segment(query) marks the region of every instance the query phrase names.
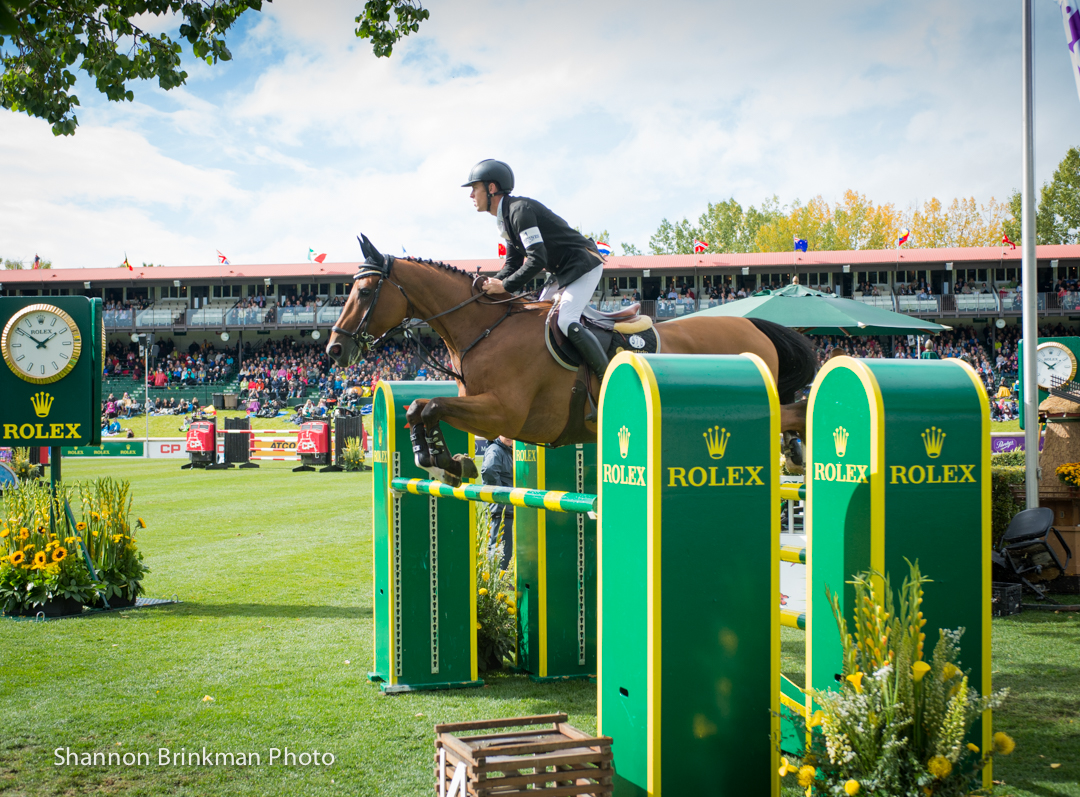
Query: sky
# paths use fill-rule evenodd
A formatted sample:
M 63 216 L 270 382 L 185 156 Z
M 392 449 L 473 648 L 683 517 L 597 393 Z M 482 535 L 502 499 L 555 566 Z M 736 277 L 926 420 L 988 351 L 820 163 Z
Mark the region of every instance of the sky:
M 604 0 L 432 0 L 430 19 L 382 60 L 353 31 L 362 0 L 278 0 L 244 16 L 226 39 L 234 60 L 209 67 L 185 52 L 186 85 L 165 93 L 153 82 L 134 83 L 135 102 L 109 103 L 84 75 L 77 84 L 79 129 L 73 137 L 53 137 L 47 122 L 0 109 L 0 257 L 30 262 L 37 253 L 58 268 L 150 263 L 172 266 L 213 264 L 219 249 L 235 264 L 298 263 L 314 248 L 334 263 L 360 260 L 355 234 L 363 232 L 384 252 L 444 259 L 495 257 L 498 239 L 493 217 L 475 212 L 463 183 L 475 161 L 490 157 L 507 161 L 516 172 L 516 194 L 535 198 L 587 233 L 609 230 L 609 244 L 632 243 L 644 251 L 662 218 L 695 220 L 709 204 L 733 197 L 746 208 L 776 194 L 782 205 L 820 195 L 834 204 L 848 188 L 903 210 L 933 198 L 1006 199 L 1021 183 L 1020 3 L 970 3 L 957 0 L 776 2 Z M 1080 145 L 1080 107 L 1056 1 L 1036 0 L 1036 184 L 1048 181 L 1069 147 Z M 176 20 L 150 18 L 147 29 L 175 32 Z

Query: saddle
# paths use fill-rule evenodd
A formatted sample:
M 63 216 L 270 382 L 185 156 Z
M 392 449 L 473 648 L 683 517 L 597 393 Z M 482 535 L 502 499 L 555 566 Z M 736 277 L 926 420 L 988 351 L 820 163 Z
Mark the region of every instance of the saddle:
M 639 314 L 640 305 L 635 303 L 612 313 L 604 313 L 587 307 L 581 317 L 582 324 L 592 332 L 611 359 L 621 351 L 628 350 L 643 353 L 655 353 L 660 351 L 660 343 L 651 318 Z M 578 371 L 582 364 L 581 357 L 557 325 L 557 303 L 552 306 L 547 316 L 545 338 L 549 352 L 558 364 L 569 371 Z

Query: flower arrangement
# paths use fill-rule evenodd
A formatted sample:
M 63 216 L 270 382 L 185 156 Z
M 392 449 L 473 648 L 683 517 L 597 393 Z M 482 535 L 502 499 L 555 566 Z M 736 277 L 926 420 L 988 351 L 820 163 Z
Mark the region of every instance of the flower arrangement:
M 517 616 L 516 589 L 512 568 L 502 571 L 501 566 L 505 545 L 502 528 L 498 529 L 495 545 L 490 545 L 492 520 L 490 505 L 478 504 L 475 543 L 477 554 L 477 640 L 479 667 L 481 671 L 501 669 L 504 659 L 513 656 L 517 640 Z
M 1064 463 L 1056 469 L 1056 473 L 1060 481 L 1065 484 L 1074 487 L 1080 487 L 1080 463 Z
M 355 437 L 351 437 L 346 439 L 342 452 L 342 466 L 345 471 L 350 472 L 360 471 L 364 470 L 365 454 L 360 438 Z
M 921 610 L 924 579 L 916 564 L 910 564 L 910 573 L 900 590 L 899 605 L 895 606 L 889 578 L 868 572 L 855 576 L 854 628 L 850 632 L 836 595 L 828 594 L 843 642 L 843 677 L 839 691 L 809 691 L 819 708 L 804 724 L 813 733 L 801 766 L 796 767 L 782 759 L 781 777 L 794 774 L 807 795 L 865 795 L 869 797 L 961 797 L 976 787 L 975 780 L 994 753 L 1009 754 L 1015 744 L 1004 732 L 993 735 L 993 750 L 982 750 L 965 739 L 983 712 L 1003 704 L 1005 690 L 981 698 L 958 663 L 958 644 L 963 630 L 942 630 L 930 662 L 924 661 L 925 619 Z
M 74 613 L 104 597 L 110 600 L 125 595 L 133 602 L 141 587 L 140 581 L 147 570 L 131 536 L 128 520 L 130 501 L 128 483 L 106 478 L 77 486 L 82 498 L 82 519 L 77 521 L 65 509 L 74 489 L 61 484 L 54 499 L 47 484 L 31 481 L 5 489 L 0 520 L 0 611 L 10 614 L 30 614 L 62 606 L 62 613 Z

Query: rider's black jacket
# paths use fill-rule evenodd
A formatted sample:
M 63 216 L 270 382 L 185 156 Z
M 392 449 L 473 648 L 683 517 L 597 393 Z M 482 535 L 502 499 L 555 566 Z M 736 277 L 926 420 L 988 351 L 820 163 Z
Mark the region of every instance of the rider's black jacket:
M 505 289 L 512 293 L 520 290 L 543 269 L 552 273 L 560 287 L 566 286 L 603 262 L 593 241 L 574 230 L 565 221 L 539 202 L 528 198 L 504 196 L 499 209 L 500 233 L 506 241 L 507 253 L 504 266 L 495 277 L 504 282 Z

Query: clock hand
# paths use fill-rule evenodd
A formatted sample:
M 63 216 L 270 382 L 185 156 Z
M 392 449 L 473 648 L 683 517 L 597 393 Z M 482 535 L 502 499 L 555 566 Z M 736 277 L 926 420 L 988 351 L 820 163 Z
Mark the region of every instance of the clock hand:
M 45 348 L 47 343 L 57 336 L 57 333 L 53 333 L 50 337 L 43 341 L 38 343 L 38 348 Z
M 31 335 L 20 328 L 17 328 L 17 331 L 21 334 L 29 338 L 36 344 L 40 347 L 42 346 L 42 342 L 38 340 Z

